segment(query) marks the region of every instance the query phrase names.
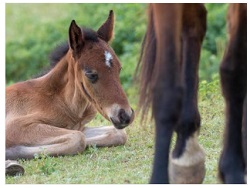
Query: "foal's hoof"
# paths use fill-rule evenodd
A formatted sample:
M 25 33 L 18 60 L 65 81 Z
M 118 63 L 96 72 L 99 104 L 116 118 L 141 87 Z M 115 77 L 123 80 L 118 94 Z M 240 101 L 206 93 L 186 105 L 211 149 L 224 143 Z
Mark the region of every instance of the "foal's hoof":
M 18 161 L 8 160 L 6 162 L 5 160 L 6 172 L 5 170 L 5 175 L 11 176 L 22 175 L 24 174 L 24 169 L 21 165 L 16 162 Z

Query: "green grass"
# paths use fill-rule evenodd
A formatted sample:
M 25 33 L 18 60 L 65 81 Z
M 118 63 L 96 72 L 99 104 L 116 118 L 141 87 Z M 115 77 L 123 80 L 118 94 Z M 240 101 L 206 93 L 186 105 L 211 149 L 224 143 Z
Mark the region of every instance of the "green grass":
M 124 146 L 105 148 L 99 148 L 93 147 L 89 148 L 83 153 L 73 156 L 67 156 L 54 158 L 42 155 L 40 159 L 36 158 L 32 160 L 18 161 L 24 166 L 26 173 L 22 176 L 10 177 L 6 177 L 6 184 L 126 184 L 130 183 L 137 184 L 147 184 L 151 173 L 152 162 L 154 154 L 154 126 L 152 122 L 145 125 L 141 125 L 138 116 L 132 125 L 126 129 L 129 138 L 127 142 Z M 206 156 L 206 175 L 204 183 L 209 184 L 220 183 L 217 179 L 217 165 L 222 143 L 222 134 L 224 127 L 224 109 L 223 100 L 220 93 L 218 78 L 209 83 L 205 82 L 200 83 L 199 96 L 199 107 L 202 119 L 202 126 L 199 139 L 201 144 L 205 150 Z M 90 126 L 99 125 L 106 125 L 111 124 L 98 115 L 90 124 Z M 129 98 L 133 98 L 131 95 Z

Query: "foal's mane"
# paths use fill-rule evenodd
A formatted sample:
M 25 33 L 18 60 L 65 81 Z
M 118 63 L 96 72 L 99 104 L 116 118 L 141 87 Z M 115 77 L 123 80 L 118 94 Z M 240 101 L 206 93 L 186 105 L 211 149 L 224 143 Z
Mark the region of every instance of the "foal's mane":
M 50 53 L 49 57 L 50 65 L 50 69 L 51 69 L 65 56 L 69 49 L 68 41 L 65 41 L 60 44 Z M 81 27 L 85 42 L 86 41 L 98 42 L 98 35 L 94 30 L 87 28 Z
M 53 49 L 51 53 L 50 53 L 48 57 L 51 65 L 46 68 L 41 72 L 37 75 L 33 77 L 36 78 L 43 76 L 53 69 L 64 56 L 65 56 L 69 49 L 68 41 L 63 41 L 65 42 L 62 42 Z M 84 40 L 87 41 L 98 42 L 98 36 L 97 32 L 93 30 L 88 28 L 83 27 L 81 28 L 84 38 Z

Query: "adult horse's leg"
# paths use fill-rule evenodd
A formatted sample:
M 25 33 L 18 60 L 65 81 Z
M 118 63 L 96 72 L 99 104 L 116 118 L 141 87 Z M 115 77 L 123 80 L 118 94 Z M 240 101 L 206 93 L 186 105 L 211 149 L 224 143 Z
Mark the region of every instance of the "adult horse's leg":
M 169 170 L 171 183 L 202 183 L 205 175 L 205 155 L 203 150 L 198 143 L 198 133 L 200 126 L 200 116 L 197 105 L 198 75 L 198 71 L 201 47 L 206 30 L 206 10 L 203 4 L 183 4 L 183 17 L 182 40 L 182 73 L 184 85 L 184 90 L 182 111 L 178 125 L 175 129 L 177 133 L 177 141 L 174 149 L 170 157 L 170 165 Z
M 243 122 L 242 129 L 242 137 L 243 153 L 245 165 L 245 183 L 247 183 L 247 178 L 246 180 L 247 174 L 247 96 L 246 96 L 244 101 L 243 112 L 243 117 L 242 122 L 243 120 L 242 124 Z
M 152 91 L 154 92 L 152 100 L 153 104 L 153 114 L 156 124 L 156 132 L 155 153 L 151 183 L 169 183 L 168 168 L 169 150 L 172 134 L 179 118 L 181 110 L 181 102 L 183 90 L 181 83 L 180 72 L 180 40 L 182 13 L 182 4 L 152 4 L 153 12 L 154 25 L 157 44 L 156 47 L 156 62 L 153 76 L 155 76 Z
M 224 56 L 220 69 L 222 89 L 226 104 L 226 123 L 224 139 L 224 145 L 219 164 L 219 175 L 224 183 L 244 183 L 244 178 L 246 165 L 244 161 L 244 155 L 243 148 L 247 148 L 242 146 L 242 125 L 244 100 L 245 100 L 247 89 L 247 4 L 231 4 L 228 11 L 229 35 L 229 43 Z

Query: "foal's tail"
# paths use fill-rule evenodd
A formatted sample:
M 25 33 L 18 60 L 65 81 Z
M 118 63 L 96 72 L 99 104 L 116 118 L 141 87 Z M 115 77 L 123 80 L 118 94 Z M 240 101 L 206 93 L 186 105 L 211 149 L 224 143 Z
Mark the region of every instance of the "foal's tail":
M 139 92 L 140 90 L 139 106 L 139 110 L 142 114 L 142 121 L 146 116 L 144 115 L 147 115 L 150 107 L 151 107 L 152 95 L 153 94 L 152 87 L 154 82 L 154 78 L 153 74 L 155 65 L 156 57 L 156 41 L 154 25 L 153 20 L 153 13 L 152 6 L 149 6 L 148 15 L 149 13 L 148 19 L 149 17 L 148 23 L 147 30 L 143 40 L 140 58 L 136 70 L 137 73 L 140 69 L 139 78 L 140 85 Z

